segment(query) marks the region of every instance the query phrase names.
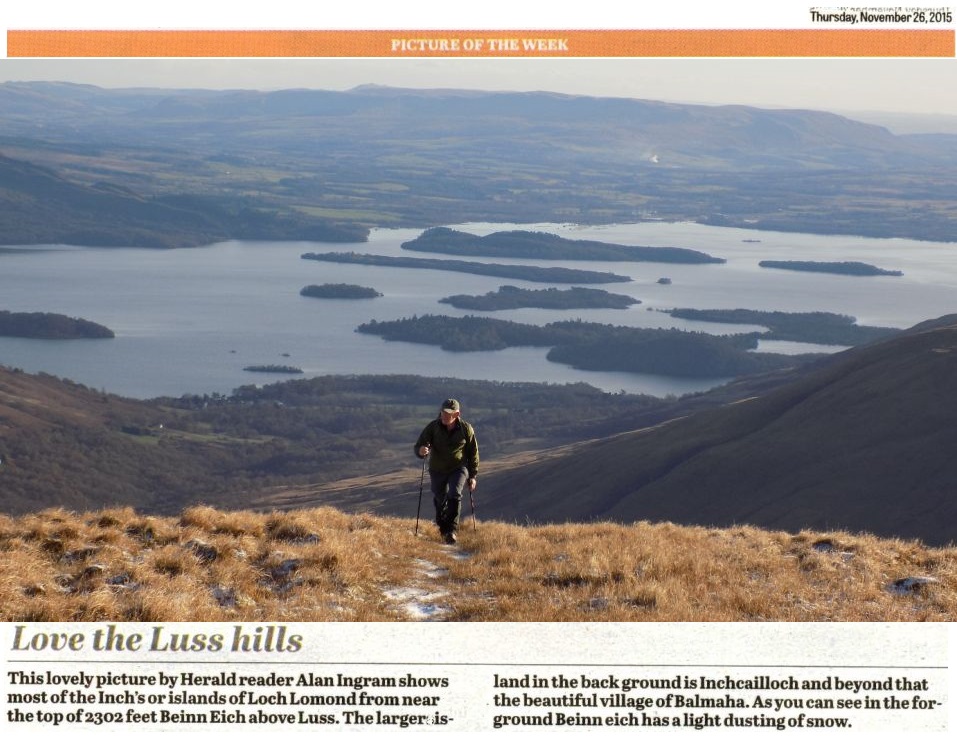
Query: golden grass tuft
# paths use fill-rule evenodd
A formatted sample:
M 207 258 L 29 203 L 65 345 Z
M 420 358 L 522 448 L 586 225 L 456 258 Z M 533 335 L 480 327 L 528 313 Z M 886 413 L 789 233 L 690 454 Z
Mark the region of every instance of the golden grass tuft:
M 415 538 L 413 522 L 323 508 L 261 514 L 196 506 L 175 517 L 144 516 L 127 507 L 80 514 L 58 509 L 18 517 L 0 516 L 0 618 L 6 621 L 115 620 L 138 621 L 392 621 L 422 619 L 499 621 L 912 621 L 957 619 L 957 548 L 927 548 L 920 543 L 844 532 L 773 532 L 745 526 L 722 529 L 639 522 L 631 524 L 594 523 L 523 527 L 496 522 L 464 522 L 458 549 L 442 545 L 432 525 L 423 524 Z M 921 580 L 905 589 L 894 584 L 909 577 Z
M 264 527 L 262 517 L 246 511 L 236 512 L 219 510 L 208 506 L 198 506 L 185 509 L 180 518 L 180 525 L 184 527 L 193 527 L 211 533 L 235 536 L 250 535 L 258 538 L 262 536 Z

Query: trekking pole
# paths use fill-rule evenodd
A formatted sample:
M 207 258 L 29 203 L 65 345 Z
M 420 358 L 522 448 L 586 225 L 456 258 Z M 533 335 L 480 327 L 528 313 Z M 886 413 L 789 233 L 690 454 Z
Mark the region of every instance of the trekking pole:
M 415 530 L 415 536 L 417 537 L 421 507 L 424 483 L 424 476 L 427 458 L 427 456 L 423 458 L 422 469 L 420 480 L 420 488 L 418 502 Z
M 475 512 L 475 508 L 472 487 L 469 487 L 469 496 L 472 514 L 473 524 L 473 532 L 477 529 L 476 523 Z

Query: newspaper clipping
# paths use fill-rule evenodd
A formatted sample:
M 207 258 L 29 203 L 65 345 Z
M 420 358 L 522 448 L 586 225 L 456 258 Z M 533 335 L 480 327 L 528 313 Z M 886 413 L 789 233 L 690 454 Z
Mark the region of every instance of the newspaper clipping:
M 867 631 L 870 641 L 862 646 L 860 626 L 838 624 L 825 631 L 813 625 L 659 624 L 404 625 L 260 624 L 249 623 L 91 624 L 14 624 L 7 645 L 5 727 L 17 735 L 45 729 L 254 729 L 265 724 L 295 730 L 388 731 L 404 729 L 459 731 L 587 730 L 619 731 L 784 730 L 823 729 L 873 732 L 891 728 L 907 733 L 946 730 L 947 715 L 946 629 L 878 624 Z
M 122 733 L 401 732 L 724 734 L 812 733 L 824 738 L 882 732 L 938 738 L 952 728 L 952 624 L 957 616 L 955 417 L 957 117 L 954 8 L 948 5 L 834 6 L 787 2 L 768 9 L 685 1 L 646 10 L 603 1 L 541 13 L 495 1 L 453 11 L 434 2 L 312 10 L 287 2 L 216 12 L 176 1 L 147 9 L 114 2 L 38 3 L 4 10 L 0 98 L 0 734 L 9 739 Z

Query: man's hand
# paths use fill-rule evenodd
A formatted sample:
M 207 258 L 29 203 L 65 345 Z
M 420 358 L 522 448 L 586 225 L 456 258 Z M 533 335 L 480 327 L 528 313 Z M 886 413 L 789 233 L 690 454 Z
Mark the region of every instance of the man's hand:
M 474 491 L 476 489 L 477 485 L 477 479 L 473 477 L 468 480 L 468 484 L 469 488 L 470 491 Z
M 424 445 L 419 448 L 419 457 L 424 458 L 428 456 L 430 452 L 430 447 Z

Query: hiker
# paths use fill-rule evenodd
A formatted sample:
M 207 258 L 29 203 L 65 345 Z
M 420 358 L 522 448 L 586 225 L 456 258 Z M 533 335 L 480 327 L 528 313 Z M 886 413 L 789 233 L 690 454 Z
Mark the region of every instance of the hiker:
M 462 496 L 466 484 L 470 492 L 476 490 L 479 459 L 478 446 L 473 427 L 460 417 L 461 409 L 458 400 L 449 398 L 442 403 L 439 416 L 424 427 L 415 444 L 415 454 L 421 459 L 429 457 L 429 476 L 436 512 L 436 522 L 445 543 L 456 544 Z

